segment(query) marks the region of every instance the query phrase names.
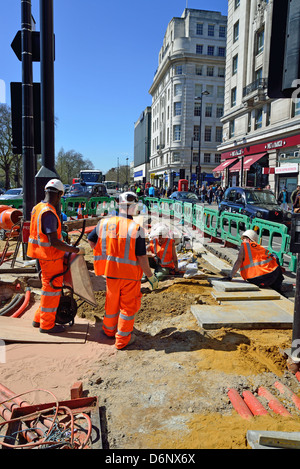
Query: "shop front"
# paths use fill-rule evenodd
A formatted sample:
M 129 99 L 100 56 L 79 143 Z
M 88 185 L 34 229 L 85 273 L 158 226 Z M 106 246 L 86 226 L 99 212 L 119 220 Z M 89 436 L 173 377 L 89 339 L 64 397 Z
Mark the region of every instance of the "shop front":
M 244 186 L 262 188 L 271 185 L 271 189 L 278 194 L 282 187 L 286 187 L 290 194 L 299 183 L 299 171 L 300 155 L 299 151 L 300 145 L 300 134 L 296 135 L 271 141 L 263 142 L 253 145 L 247 145 L 222 153 L 221 158 L 222 163 L 214 170 L 214 174 L 224 163 L 229 162 L 225 170 L 223 168 L 223 186 Z M 289 169 L 279 169 L 288 164 Z M 233 165 L 234 159 L 236 160 Z

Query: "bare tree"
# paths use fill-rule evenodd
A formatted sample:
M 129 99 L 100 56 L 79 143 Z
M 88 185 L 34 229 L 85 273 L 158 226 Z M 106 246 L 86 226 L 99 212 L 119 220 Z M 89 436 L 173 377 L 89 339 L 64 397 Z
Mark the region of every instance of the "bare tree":
M 0 168 L 4 173 L 4 186 L 6 190 L 10 187 L 12 165 L 15 163 L 18 158 L 17 156 L 13 154 L 12 141 L 12 136 L 11 113 L 10 108 L 5 104 L 0 104 Z
M 90 169 L 94 169 L 94 165 L 89 159 L 85 159 L 82 154 L 75 152 L 75 150 L 70 150 L 65 152 L 63 148 L 59 152 L 56 159 L 56 169 L 63 183 L 67 184 L 71 184 L 73 178 L 78 177 L 80 170 Z

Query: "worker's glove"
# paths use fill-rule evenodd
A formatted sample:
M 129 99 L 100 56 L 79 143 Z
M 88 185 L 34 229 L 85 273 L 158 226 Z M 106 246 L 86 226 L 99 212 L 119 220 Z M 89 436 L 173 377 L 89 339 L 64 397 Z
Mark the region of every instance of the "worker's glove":
M 79 250 L 80 251 L 76 254 L 81 255 L 85 255 L 85 249 L 83 247 L 79 246 L 77 246 Z
M 158 288 L 158 284 L 159 282 L 155 274 L 154 274 L 150 277 L 148 277 L 148 280 L 152 287 L 152 290 L 154 290 Z

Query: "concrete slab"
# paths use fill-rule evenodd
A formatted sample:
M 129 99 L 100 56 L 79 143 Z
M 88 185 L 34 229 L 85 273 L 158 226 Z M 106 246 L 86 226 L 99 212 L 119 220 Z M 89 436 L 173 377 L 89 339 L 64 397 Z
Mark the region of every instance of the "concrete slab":
M 245 280 L 234 279 L 236 280 L 230 281 L 218 280 L 210 279 L 209 281 L 216 291 L 223 291 L 227 292 L 240 291 L 257 291 L 261 289 L 257 286 L 244 281 Z
M 279 300 L 282 296 L 274 290 L 270 290 L 264 289 L 266 290 L 252 291 L 238 291 L 230 292 L 224 291 L 218 292 L 214 289 L 211 294 L 212 297 L 222 304 L 226 304 L 229 301 L 233 302 L 234 301 L 243 301 L 248 300 L 246 301 L 265 300 Z
M 287 309 L 285 301 L 278 300 L 272 301 L 264 301 L 266 300 L 256 301 L 247 301 L 227 302 L 221 306 L 201 305 L 191 305 L 191 311 L 200 326 L 205 329 L 216 329 L 224 327 L 229 327 L 245 329 L 250 328 L 254 329 L 267 328 L 291 328 L 293 324 L 293 304 Z

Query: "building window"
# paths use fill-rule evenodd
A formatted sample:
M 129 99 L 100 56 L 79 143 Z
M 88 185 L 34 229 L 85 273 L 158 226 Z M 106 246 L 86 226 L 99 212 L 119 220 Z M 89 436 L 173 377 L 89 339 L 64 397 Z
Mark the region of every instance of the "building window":
M 222 142 L 222 127 L 216 127 L 216 142 Z
M 272 104 L 268 103 L 266 109 L 266 126 L 270 125 L 271 109 L 271 105 Z
M 292 117 L 294 117 L 300 115 L 300 100 L 298 97 L 297 99 L 293 99 L 292 102 Z
M 220 25 L 219 28 L 219 38 L 225 38 L 226 36 L 226 26 L 222 25 Z
M 177 65 L 175 68 L 175 74 L 178 75 L 182 75 L 182 70 L 183 72 L 182 65 Z
M 233 31 L 233 42 L 236 42 L 239 38 L 239 21 L 238 21 L 234 24 Z
M 240 0 L 234 0 L 234 6 L 236 10 L 240 5 Z
M 235 122 L 233 119 L 231 122 L 230 120 L 229 127 L 229 137 L 232 138 L 234 137 L 235 133 Z
M 197 44 L 196 47 L 196 54 L 203 54 L 203 45 Z
M 218 67 L 218 77 L 224 78 L 225 76 L 225 68 L 223 67 Z
M 216 112 L 216 116 L 217 118 L 221 118 L 223 116 L 224 110 L 223 105 L 217 105 Z
M 194 126 L 194 128 L 193 137 L 194 141 L 199 141 L 199 136 L 200 126 Z
M 214 46 L 210 46 L 210 44 L 207 48 L 207 55 L 212 56 L 214 55 Z
M 225 47 L 218 47 L 218 56 L 221 57 L 225 57 Z
M 234 87 L 231 91 L 231 107 L 232 107 L 236 105 L 236 87 Z
M 221 161 L 221 154 L 215 154 L 215 163 L 220 163 Z
M 180 157 L 180 153 L 178 152 L 174 152 L 173 155 L 173 163 L 177 163 L 180 162 L 181 158 Z
M 212 109 L 213 105 L 211 104 L 206 104 L 205 111 L 205 117 L 212 117 Z
M 210 163 L 211 159 L 211 154 L 209 153 L 204 153 L 204 163 Z
M 174 95 L 177 96 L 181 96 L 182 94 L 182 84 L 175 84 L 174 87 Z
M 214 75 L 214 67 L 212 66 L 207 66 L 207 76 L 213 77 Z
M 199 35 L 203 35 L 203 23 L 197 23 L 196 28 L 196 34 Z
M 252 126 L 251 123 L 252 118 L 251 113 L 250 111 L 248 114 L 248 119 L 247 132 L 250 133 L 251 131 Z
M 238 54 L 234 56 L 232 60 L 232 75 L 235 75 L 237 73 L 238 67 Z
M 256 55 L 261 54 L 259 53 L 263 52 L 264 46 L 264 29 L 261 29 L 261 30 L 257 32 L 256 37 Z
M 195 97 L 200 97 L 202 92 L 202 88 L 203 90 L 202 84 L 195 84 Z
M 180 116 L 181 114 L 181 102 L 175 102 L 174 105 L 174 115 L 176 116 Z
M 194 116 L 200 116 L 201 110 L 201 103 L 197 102 L 195 102 L 194 107 Z
M 173 139 L 175 141 L 180 141 L 181 139 L 181 125 L 176 125 L 174 126 Z
M 208 36 L 213 37 L 214 37 L 215 25 L 209 24 L 208 25 Z
M 205 142 L 211 142 L 212 138 L 212 127 L 210 126 L 205 126 L 204 138 Z
M 224 98 L 224 86 L 218 86 L 217 89 L 217 97 L 220 98 Z
M 257 109 L 255 112 L 255 130 L 262 128 L 262 118 L 263 112 L 262 114 L 262 109 Z
M 261 79 L 262 81 L 262 68 L 258 69 L 255 73 L 255 80 L 259 82 Z
M 196 65 L 195 70 L 195 74 L 201 76 L 202 76 L 202 69 L 203 69 L 202 65 Z

